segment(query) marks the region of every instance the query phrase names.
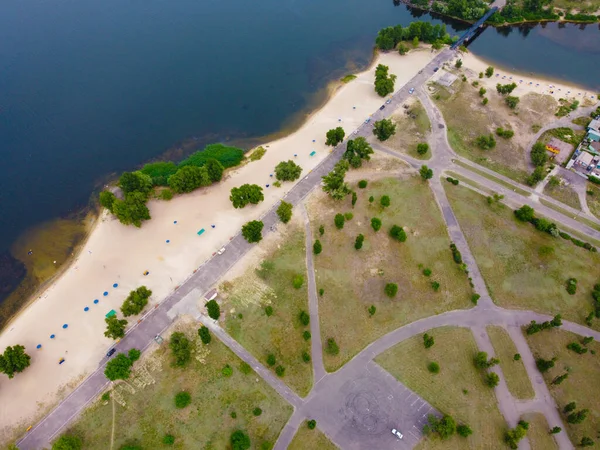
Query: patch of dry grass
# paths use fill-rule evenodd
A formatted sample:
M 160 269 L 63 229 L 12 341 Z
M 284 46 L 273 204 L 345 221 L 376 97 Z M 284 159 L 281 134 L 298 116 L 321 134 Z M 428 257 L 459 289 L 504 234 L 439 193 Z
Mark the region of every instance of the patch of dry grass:
M 529 423 L 529 428 L 527 432 L 527 437 L 530 444 L 531 450 L 558 450 L 558 446 L 555 440 L 549 432 L 550 429 L 544 415 L 540 413 L 529 413 L 522 416 L 522 419 Z
M 588 182 L 586 188 L 588 192 L 586 196 L 586 203 L 592 214 L 598 218 L 600 218 L 600 186 Z
M 312 430 L 307 427 L 307 422 L 305 421 L 300 426 L 288 448 L 288 450 L 303 450 L 307 449 L 324 450 L 335 450 L 339 448 L 329 440 L 325 434 L 318 430 L 318 427 Z
M 581 205 L 579 199 L 578 194 L 573 187 L 561 184 L 557 186 L 552 186 L 548 182 L 544 188 L 543 193 L 571 207 L 576 209 L 581 210 Z
M 415 98 L 411 98 L 404 103 L 409 107 L 407 108 L 400 107 L 391 119 L 396 123 L 396 134 L 382 144 L 387 147 L 412 157 L 425 160 L 431 158 L 431 150 L 429 150 L 423 155 L 418 154 L 416 150 L 419 143 L 427 143 L 431 132 L 431 123 L 423 106 L 419 100 Z
M 438 207 L 428 186 L 418 176 L 408 175 L 401 180 L 390 178 L 371 181 L 366 189 L 357 189 L 358 200 L 353 210 L 349 198 L 338 203 L 319 191 L 311 197 L 308 207 L 314 237 L 321 240 L 323 252 L 315 257 L 316 287 L 324 289 L 324 295 L 318 299 L 323 341 L 334 337 L 341 351 L 335 356 L 325 354 L 324 361 L 327 370 L 332 371 L 337 369 L 371 342 L 394 329 L 418 319 L 450 310 L 470 307 L 471 290 L 465 273 L 453 262 L 449 248 L 450 241 Z M 404 243 L 393 240 L 388 233 L 393 224 L 404 227 L 408 237 Z M 352 212 L 354 217 L 339 231 L 334 225 L 334 214 Z M 387 283 L 396 283 L 399 291 L 394 298 L 387 297 L 383 290 Z M 373 217 L 380 218 L 383 224 L 379 233 L 373 230 L 370 223 Z M 354 249 L 355 239 L 361 233 L 365 238 L 362 250 Z M 380 198 L 387 194 L 391 200 L 391 206 L 387 208 L 380 207 Z M 372 304 L 378 309 L 372 318 L 367 310 Z M 432 281 L 440 282 L 440 290 L 436 293 L 431 285 Z M 422 275 L 425 268 L 433 270 L 430 278 Z M 324 225 L 324 235 L 319 237 L 319 225 Z M 371 195 L 375 198 L 372 204 L 367 201 Z
M 474 367 L 473 358 L 479 350 L 470 330 L 465 328 L 444 327 L 433 329 L 428 332 L 435 340 L 435 344 L 429 349 L 424 348 L 423 335 L 415 336 L 400 343 L 378 356 L 375 360 L 382 367 L 444 414 L 450 414 L 459 423 L 466 423 L 472 428 L 473 434 L 466 439 L 457 435 L 446 441 L 435 439 L 423 439 L 417 449 L 496 449 L 505 447 L 502 441 L 503 433 L 506 428 L 504 420 L 498 409 L 494 391 L 483 383 L 480 371 Z M 427 364 L 433 361 L 437 362 L 442 370 L 437 374 L 428 373 Z

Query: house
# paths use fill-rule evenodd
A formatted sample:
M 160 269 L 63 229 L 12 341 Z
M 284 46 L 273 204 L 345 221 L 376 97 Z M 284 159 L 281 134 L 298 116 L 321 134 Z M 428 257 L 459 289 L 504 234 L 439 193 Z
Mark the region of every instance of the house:
M 591 141 L 589 145 L 589 151 L 594 154 L 599 155 L 600 155 L 600 142 Z
M 596 133 L 600 132 L 600 119 L 595 119 L 591 121 L 587 127 L 587 130 L 590 131 L 595 131 Z
M 600 131 L 595 131 L 597 130 L 589 129 L 586 137 L 592 141 L 599 142 L 600 142 Z
M 569 155 L 573 149 L 572 145 L 553 137 L 546 145 L 546 150 L 551 153 L 550 158 L 556 158 L 558 163 L 562 163 Z
M 594 156 L 588 152 L 582 151 L 577 157 L 577 158 L 574 163 L 584 169 L 588 169 L 587 168 L 592 162 L 594 158 Z

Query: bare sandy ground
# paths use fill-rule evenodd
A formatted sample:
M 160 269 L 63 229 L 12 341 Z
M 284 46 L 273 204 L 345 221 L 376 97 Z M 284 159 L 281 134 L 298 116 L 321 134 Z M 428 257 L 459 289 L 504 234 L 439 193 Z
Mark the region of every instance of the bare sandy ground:
M 280 188 L 273 187 L 270 175 L 279 161 L 292 159 L 302 166 L 306 174 L 327 156 L 330 150 L 324 143 L 326 130 L 342 125 L 348 135 L 384 102 L 373 90 L 374 66 L 356 79 L 340 88 L 323 108 L 313 114 L 299 130 L 288 136 L 265 145 L 267 152 L 263 158 L 228 173 L 227 178 L 219 184 L 176 198 L 169 202 L 151 201 L 149 205 L 152 218 L 139 229 L 124 226 L 109 215 L 104 215 L 71 267 L 16 319 L 0 336 L 0 350 L 9 345 L 21 344 L 32 357 L 31 366 L 12 380 L 0 378 L 0 436 L 5 441 L 23 433 L 33 422 L 73 389 L 82 378 L 96 368 L 99 360 L 113 343 L 103 335 L 105 328 L 104 317 L 111 309 L 118 310 L 129 291 L 144 284 L 154 291 L 150 306 L 159 302 L 233 236 L 245 222 L 258 218 L 280 199 L 294 184 L 286 183 Z M 396 88 L 400 88 L 436 55 L 425 49 L 401 57 L 396 53 L 380 55 L 379 60 L 398 76 Z M 255 183 L 264 187 L 265 202 L 236 211 L 228 200 L 231 188 L 245 183 Z M 65 362 L 59 366 L 59 358 L 65 358 Z M 200 236 L 196 233 L 202 229 L 206 231 Z M 147 270 L 151 273 L 147 277 L 142 274 Z

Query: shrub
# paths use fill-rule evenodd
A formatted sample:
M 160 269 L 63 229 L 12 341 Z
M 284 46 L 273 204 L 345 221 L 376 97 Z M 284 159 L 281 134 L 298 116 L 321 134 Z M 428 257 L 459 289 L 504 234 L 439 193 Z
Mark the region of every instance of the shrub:
M 52 446 L 52 450 L 81 450 L 83 445 L 82 441 L 79 437 L 72 435 L 63 435 L 58 439 L 56 440 Z M 9 446 L 8 448 L 13 448 Z
M 513 356 L 513 360 L 515 361 L 519 361 L 521 359 L 521 355 L 518 353 L 517 353 Z
M 487 386 L 492 387 L 496 387 L 499 383 L 499 377 L 495 372 L 491 372 L 485 375 L 485 382 Z
M 488 78 L 489 78 L 493 75 L 494 71 L 494 68 L 490 66 L 488 66 L 485 72 L 485 76 Z
M 487 104 L 489 101 L 490 100 L 486 97 L 484 97 L 482 101 L 483 106 L 484 105 L 488 105 Z
M 426 181 L 432 178 L 433 176 L 433 170 L 429 168 L 428 167 L 427 165 L 423 165 L 419 170 L 420 175 L 422 178 L 422 179 Z
M 440 287 L 440 283 L 436 281 L 432 281 L 434 282 L 431 282 L 431 287 L 432 285 L 433 290 L 437 292 L 438 291 Z
M 302 287 L 304 280 L 302 275 L 296 275 L 293 280 L 293 286 L 295 289 L 299 289 Z
M 579 354 L 584 354 L 588 352 L 588 349 L 575 342 L 570 342 L 572 343 L 567 344 L 566 348 Z
M 345 219 L 343 214 L 337 213 L 334 218 L 334 223 L 337 229 L 341 229 L 344 227 Z
M 579 411 L 571 413 L 567 417 L 567 422 L 571 424 L 579 424 L 583 422 L 587 417 L 590 410 L 584 409 Z
M 292 160 L 288 160 L 287 162 L 281 161 L 275 168 L 275 173 L 277 181 L 292 181 L 297 180 L 300 176 L 303 169 Z
M 534 209 L 527 205 L 523 205 L 522 207 L 517 210 L 514 211 L 514 215 L 515 215 L 517 219 L 523 222 L 531 222 L 531 221 L 534 217 L 534 213 L 535 213 Z
M 311 357 L 310 356 L 307 352 L 303 352 L 302 354 L 302 358 L 305 363 L 307 363 L 311 361 Z
M 429 149 L 429 145 L 426 143 L 419 143 L 417 146 L 417 153 L 420 155 L 425 155 Z
M 454 243 L 451 243 L 450 246 L 451 252 L 452 250 L 453 260 L 456 262 L 454 263 L 461 264 L 462 262 L 462 256 L 460 252 Z
M 407 234 L 406 233 L 401 226 L 393 225 L 391 228 L 389 233 L 391 237 L 400 242 L 405 242 L 407 238 Z
M 244 374 L 245 375 L 252 373 L 252 369 L 250 365 L 243 361 L 241 361 L 240 364 L 239 368 L 240 372 Z
M 542 358 L 538 358 L 536 361 L 536 366 L 540 372 L 544 373 L 551 369 L 553 366 L 554 368 L 556 357 L 551 360 L 545 360 Z
M 506 139 L 509 139 L 513 137 L 514 135 L 514 131 L 506 129 L 506 130 L 500 127 L 496 129 L 496 133 L 497 135 Z
M 324 234 L 325 230 L 323 225 L 320 225 L 319 229 L 319 233 L 321 237 Z
M 344 212 L 344 217 L 346 221 L 352 220 L 353 218 L 353 213 L 349 212 L 345 213 Z
M 387 283 L 384 289 L 386 295 L 391 298 L 395 297 L 397 293 L 398 289 L 398 288 L 397 284 L 393 283 Z
M 191 357 L 191 344 L 189 340 L 183 333 L 179 332 L 175 332 L 171 334 L 169 345 L 173 356 L 174 356 L 173 365 L 178 367 L 182 367 L 186 365 L 190 361 Z
M 105 402 L 109 400 L 110 398 L 110 392 L 106 391 L 108 392 L 103 393 L 101 397 L 101 400 Z
M 276 359 L 274 354 L 269 354 L 267 357 L 266 361 L 269 366 L 274 366 L 276 363 Z
M 307 427 L 312 430 L 316 427 L 316 420 L 309 420 L 307 423 Z
M 232 376 L 233 372 L 233 371 L 232 367 L 228 364 L 224 366 L 222 370 L 222 375 L 226 377 L 228 377 Z
M 260 416 L 262 413 L 262 409 L 257 407 L 258 408 L 254 408 L 253 413 L 254 416 Z
M 168 445 L 173 445 L 175 442 L 175 437 L 172 435 L 168 434 L 163 437 L 163 444 Z
M 575 410 L 576 408 L 576 402 L 571 402 L 564 406 L 563 412 L 566 414 L 571 412 Z
M 270 305 L 269 305 L 265 307 L 265 313 L 267 317 L 270 317 L 273 313 L 273 307 Z
M 307 326 L 308 326 L 310 322 L 310 318 L 309 314 L 305 311 L 301 311 L 299 315 L 299 319 L 302 325 Z
M 354 207 L 357 201 L 357 197 L 358 199 L 356 192 L 352 191 L 352 199 L 351 203 L 353 207 Z
M 303 333 L 303 339 L 307 341 L 311 339 L 311 335 L 310 331 L 306 330 Z
M 440 419 L 439 419 L 431 413 L 428 417 L 428 424 L 424 426 L 423 433 L 427 435 L 427 434 L 436 433 L 442 440 L 446 440 L 450 438 L 456 431 L 456 423 L 454 419 L 449 415 L 445 415 Z
M 514 429 L 510 429 L 505 432 L 504 440 L 508 445 L 511 449 L 517 449 L 519 441 L 524 438 L 529 427 L 528 423 L 522 420 L 518 424 Z
M 245 239 L 250 243 L 256 243 L 262 241 L 262 230 L 264 226 L 263 222 L 254 220 L 247 223 L 242 227 L 242 234 Z
M 430 362 L 427 367 L 429 371 L 430 372 L 436 374 L 440 372 L 440 367 L 438 363 L 436 362 Z
M 383 197 L 382 195 L 380 202 L 381 206 L 385 207 L 389 207 L 390 205 L 390 197 L 386 195 L 384 195 Z
M 425 333 L 423 337 L 424 343 L 425 348 L 427 349 L 433 346 L 434 344 L 434 340 L 433 336 L 428 335 L 430 334 Z
M 551 383 L 553 385 L 560 385 L 563 381 L 567 379 L 569 374 L 567 373 L 564 374 L 559 376 L 558 376 L 553 379 Z
M 237 415 L 235 411 L 232 411 L 230 414 L 231 418 L 233 418 L 233 419 L 237 418 Z
M 563 428 L 556 426 L 554 427 L 550 430 L 551 435 L 552 434 L 556 434 L 561 432 Z
M 371 219 L 371 225 L 374 230 L 374 231 L 378 232 L 382 225 L 381 219 L 375 217 Z
M 473 304 L 477 305 L 478 301 L 480 298 L 481 297 L 480 294 L 474 293 L 473 295 L 472 293 L 471 300 Z
M 282 377 L 285 375 L 285 369 L 283 366 L 279 365 L 274 369 L 277 375 L 277 376 Z
M 582 339 L 582 343 L 583 345 L 587 345 L 593 342 L 594 338 L 591 336 L 587 337 L 585 337 Z
M 520 101 L 519 97 L 513 96 L 508 96 L 505 98 L 505 102 L 509 108 L 514 109 L 515 109 L 518 104 Z
M 251 446 L 251 442 L 249 437 L 246 433 L 241 430 L 237 430 L 231 434 L 230 439 L 231 446 L 232 450 L 248 450 Z
M 573 295 L 576 293 L 577 285 L 577 281 L 575 278 L 571 278 L 567 280 L 566 287 L 567 292 L 571 295 Z
M 214 320 L 218 320 L 220 316 L 220 307 L 216 300 L 209 300 L 205 305 L 207 309 L 207 312 L 210 318 Z
M 459 435 L 466 438 L 467 437 L 473 433 L 473 432 L 469 426 L 464 424 L 457 426 L 456 430 Z
M 376 307 L 373 305 L 371 305 L 368 309 L 369 316 L 372 317 L 376 312 Z
M 426 267 L 423 271 L 423 275 L 427 277 L 429 277 L 432 273 L 431 269 L 427 268 Z
M 173 197 L 173 193 L 171 189 L 165 188 L 167 189 L 162 189 L 160 192 L 159 197 L 161 200 L 168 201 L 172 199 Z
M 360 234 L 356 237 L 356 238 L 354 246 L 356 250 L 357 250 L 361 249 L 364 241 L 364 235 Z
M 198 334 L 203 344 L 209 344 L 211 341 L 211 335 L 208 328 L 204 326 L 201 326 L 198 330 Z
M 283 223 L 287 223 L 291 220 L 292 216 L 292 213 L 293 205 L 282 200 L 276 212 L 278 216 Z
M 374 199 L 373 195 L 372 197 L 371 195 L 368 200 L 370 202 L 368 203 L 373 203 Z
M 358 183 L 358 187 L 362 189 L 366 188 L 368 184 L 367 180 L 360 180 Z
M 579 442 L 578 446 L 583 447 L 594 446 L 594 442 L 591 438 L 587 436 L 583 436 L 581 439 L 580 444 Z
M 115 195 L 111 192 L 109 191 L 102 191 L 99 196 L 99 199 L 100 205 L 107 209 L 111 212 L 113 211 L 113 206 L 114 202 L 116 199 Z
M 316 240 L 313 245 L 313 253 L 317 255 L 321 253 L 322 251 L 322 245 L 320 241 L 321 240 Z
M 252 152 L 249 157 L 250 161 L 255 161 L 259 160 L 266 154 L 266 150 L 264 147 L 260 146 L 255 149 Z
M 492 367 L 498 364 L 499 360 L 495 358 L 490 358 L 488 361 L 488 356 L 486 352 L 479 351 L 476 355 L 474 359 L 474 364 L 476 368 L 483 369 L 487 369 Z
M 326 346 L 325 350 L 328 354 L 332 355 L 336 355 L 339 354 L 339 348 L 336 342 L 333 338 L 328 338 L 326 342 Z
M 495 148 L 496 144 L 496 142 L 494 136 L 490 134 L 491 135 L 485 136 L 487 135 L 480 135 L 480 136 L 476 138 L 476 143 L 479 148 L 483 150 L 487 150 Z
M 319 296 L 323 296 L 324 294 L 324 290 L 325 289 L 321 288 L 319 290 Z
M 486 95 L 487 90 L 485 88 L 481 87 L 479 90 L 479 93 L 480 97 L 484 97 L 485 93 Z
M 177 393 L 175 397 L 175 404 L 176 408 L 181 409 L 185 408 L 187 406 L 191 403 L 191 396 L 188 392 L 184 391 L 180 391 L 182 392 Z

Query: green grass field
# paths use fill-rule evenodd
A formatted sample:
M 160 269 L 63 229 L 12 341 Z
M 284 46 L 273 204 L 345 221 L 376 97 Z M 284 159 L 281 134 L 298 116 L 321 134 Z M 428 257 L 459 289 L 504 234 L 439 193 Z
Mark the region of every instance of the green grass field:
M 324 251 L 315 257 L 317 289 L 324 288 L 324 295 L 318 300 L 323 341 L 333 336 L 341 350 L 336 357 L 325 353 L 324 361 L 327 371 L 336 370 L 371 342 L 390 331 L 420 318 L 450 310 L 471 307 L 471 293 L 466 274 L 453 262 L 446 228 L 428 185 L 417 176 L 408 175 L 402 180 L 389 178 L 370 182 L 366 189 L 358 189 L 354 183 L 352 187 L 357 190 L 358 200 L 353 210 L 349 199 L 337 202 L 320 192 L 313 196 L 308 206 L 314 238 L 319 236 L 319 226 L 324 225 L 324 235 L 319 237 Z M 393 240 L 388 233 L 393 224 L 403 226 L 409 238 L 403 243 Z M 352 211 L 354 217 L 339 231 L 334 225 L 335 213 L 344 213 Z M 387 283 L 396 283 L 399 291 L 394 298 L 387 297 L 383 290 Z M 370 222 L 373 217 L 380 218 L 383 225 L 378 233 L 373 230 Z M 360 233 L 366 237 L 361 250 L 354 249 L 355 239 Z M 389 195 L 392 205 L 384 209 L 379 205 L 382 195 Z M 367 310 L 372 304 L 378 309 L 372 318 Z M 431 286 L 432 280 L 440 283 L 439 291 L 435 292 Z M 424 268 L 430 268 L 432 272 L 430 278 L 423 275 Z M 371 195 L 375 200 L 371 205 L 368 200 Z
M 578 444 L 583 436 L 587 436 L 597 441 L 597 434 L 600 427 L 600 393 L 597 388 L 597 381 L 600 376 L 600 361 L 597 355 L 600 350 L 600 344 L 595 342 L 587 345 L 588 353 L 581 355 L 565 348 L 570 342 L 581 342 L 582 337 L 566 331 L 553 329 L 540 332 L 530 336 L 526 336 L 535 358 L 541 357 L 548 360 L 557 357 L 554 367 L 542 375 L 561 412 L 565 405 L 571 402 L 576 402 L 577 410 L 589 409 L 589 414 L 586 420 L 580 424 L 568 424 L 563 413 L 563 422 L 571 440 L 574 444 Z M 552 379 L 568 372 L 568 378 L 558 385 L 551 384 Z M 590 352 L 594 351 L 596 355 Z
M 456 215 L 492 297 L 497 304 L 506 308 L 527 309 L 549 314 L 561 314 L 564 318 L 581 324 L 592 309 L 591 289 L 599 280 L 596 272 L 590 268 L 599 266 L 600 256 L 577 246 L 568 241 L 537 231 L 530 223 L 517 222 L 511 209 L 503 205 L 490 207 L 484 197 L 460 186 L 445 187 L 448 198 Z M 575 295 L 568 295 L 564 284 L 571 277 L 578 279 L 578 287 Z M 595 327 L 600 328 L 597 321 Z
M 264 260 L 272 264 L 272 268 L 265 271 L 262 277 L 257 275 L 256 267 L 251 267 L 243 276 L 223 284 L 221 289 L 226 297 L 223 310 L 231 312 L 226 314 L 225 325 L 226 331 L 265 365 L 268 354 L 274 354 L 277 361 L 273 369 L 281 364 L 286 370 L 283 380 L 301 396 L 307 395 L 312 387 L 312 365 L 302 361 L 302 352 L 310 352 L 310 341 L 305 341 L 302 336 L 303 331 L 310 329 L 300 324 L 299 315 L 302 310 L 308 312 L 305 242 L 305 235 L 302 226 L 293 221 L 286 225 L 281 224 L 280 229 L 284 228 L 284 236 L 278 245 L 269 250 Z M 302 276 L 304 281 L 300 289 L 293 288 L 293 278 L 298 275 Z M 273 313 L 269 318 L 264 309 L 270 305 L 273 309 Z
M 331 442 L 322 432 L 318 430 L 318 427 L 312 430 L 307 427 L 307 422 L 305 421 L 300 426 L 292 441 L 288 447 L 288 450 L 303 450 L 307 449 L 324 450 L 335 450 L 339 448 Z
M 536 396 L 525 368 L 521 360 L 515 361 L 513 356 L 518 352 L 514 343 L 505 329 L 500 326 L 488 326 L 486 329 L 495 351 L 495 355 L 500 361 L 500 366 L 505 377 L 509 390 L 513 396 L 518 399 L 531 399 Z
M 550 427 L 549 427 L 544 415 L 540 413 L 528 413 L 523 416 L 522 419 L 529 423 L 529 428 L 527 434 L 530 444 L 531 450 L 558 450 L 558 446 L 555 440 L 549 432 Z
M 126 405 L 115 404 L 115 436 L 113 448 L 117 449 L 126 443 L 135 442 L 145 449 L 163 448 L 162 439 L 166 433 L 175 436 L 175 449 L 229 448 L 229 434 L 238 429 L 246 430 L 255 448 L 259 448 L 264 441 L 274 444 L 282 428 L 292 413 L 292 408 L 255 373 L 243 374 L 239 369 L 242 361 L 213 336 L 212 342 L 204 347 L 196 336 L 196 324 L 191 324 L 184 330 L 196 341 L 194 355 L 187 368 L 174 368 L 170 366 L 170 354 L 166 342 L 149 359 L 155 362 L 156 368 L 149 364 L 149 374 L 156 382 L 145 387 L 137 387 L 137 380 L 142 380 L 142 370 L 137 369 L 128 384 L 135 389 L 135 394 L 126 390 L 127 385 L 121 384 L 111 395 L 111 400 L 105 404 L 100 401 L 93 404 L 68 431 L 82 437 L 85 450 L 105 450 L 110 448 L 111 432 L 113 422 L 112 399 L 119 397 L 123 399 Z M 179 391 L 188 391 L 191 395 L 191 404 L 183 409 L 175 409 L 174 398 Z M 227 363 L 233 368 L 233 376 L 225 377 L 221 371 Z M 261 416 L 255 416 L 252 411 L 257 407 L 263 410 Z M 146 357 L 135 365 L 146 361 Z
M 427 331 L 434 338 L 435 344 L 429 349 L 424 348 L 422 335 L 415 336 L 395 346 L 378 356 L 375 361 L 409 388 L 421 396 L 442 413 L 450 414 L 459 423 L 466 423 L 472 428 L 473 434 L 466 439 L 457 435 L 446 441 L 436 439 L 424 439 L 416 448 L 427 449 L 461 450 L 466 448 L 479 449 L 492 449 L 505 448 L 502 439 L 506 425 L 498 409 L 493 389 L 484 385 L 480 371 L 475 368 L 473 359 L 478 350 L 471 331 L 464 328 L 444 327 Z M 437 374 L 431 374 L 427 369 L 427 364 L 433 361 L 438 362 L 442 370 Z

